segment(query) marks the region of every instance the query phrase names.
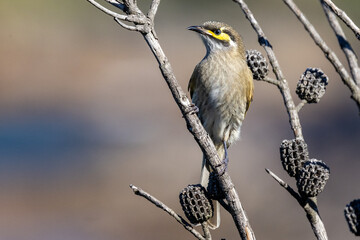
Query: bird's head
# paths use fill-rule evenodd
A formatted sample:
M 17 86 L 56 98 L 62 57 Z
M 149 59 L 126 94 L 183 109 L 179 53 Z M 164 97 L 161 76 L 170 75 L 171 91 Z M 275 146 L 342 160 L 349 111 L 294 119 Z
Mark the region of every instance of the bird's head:
M 206 47 L 208 54 L 219 51 L 226 52 L 237 52 L 243 55 L 244 53 L 244 48 L 242 40 L 239 34 L 230 26 L 221 22 L 209 21 L 197 26 L 191 26 L 186 29 L 198 32 Z

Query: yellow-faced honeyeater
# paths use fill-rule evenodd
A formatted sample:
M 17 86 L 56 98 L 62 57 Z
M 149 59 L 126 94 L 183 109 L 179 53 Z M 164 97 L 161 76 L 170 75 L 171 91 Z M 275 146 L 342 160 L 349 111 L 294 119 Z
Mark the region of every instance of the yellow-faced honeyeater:
M 206 55 L 196 66 L 189 82 L 188 88 L 193 102 L 198 108 L 198 115 L 205 129 L 213 141 L 217 150 L 219 157 L 223 159 L 227 162 L 227 153 L 226 149 L 240 137 L 240 129 L 245 116 L 253 97 L 253 76 L 251 71 L 247 65 L 243 41 L 238 33 L 230 26 L 225 23 L 210 21 L 198 26 L 192 26 L 187 29 L 197 32 L 200 36 L 206 48 Z M 202 165 L 201 178 L 201 183 L 206 189 L 209 179 L 209 174 L 213 171 L 204 156 Z M 211 228 L 217 228 L 220 224 L 219 202 L 214 201 L 214 216 L 209 222 Z

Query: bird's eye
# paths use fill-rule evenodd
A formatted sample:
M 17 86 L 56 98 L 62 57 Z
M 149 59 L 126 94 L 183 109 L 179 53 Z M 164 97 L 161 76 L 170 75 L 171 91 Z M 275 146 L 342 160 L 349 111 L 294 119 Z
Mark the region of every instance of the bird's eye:
M 220 35 L 221 34 L 221 30 L 219 29 L 218 29 L 214 31 L 215 36 L 216 35 Z

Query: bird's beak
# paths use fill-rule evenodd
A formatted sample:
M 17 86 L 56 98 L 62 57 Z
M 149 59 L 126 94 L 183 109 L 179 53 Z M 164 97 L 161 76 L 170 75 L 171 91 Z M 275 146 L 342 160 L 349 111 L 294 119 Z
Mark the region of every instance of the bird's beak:
M 186 29 L 193 31 L 194 31 L 198 33 L 206 35 L 210 35 L 211 37 L 211 32 L 210 34 L 209 30 L 207 30 L 200 26 L 191 26 Z

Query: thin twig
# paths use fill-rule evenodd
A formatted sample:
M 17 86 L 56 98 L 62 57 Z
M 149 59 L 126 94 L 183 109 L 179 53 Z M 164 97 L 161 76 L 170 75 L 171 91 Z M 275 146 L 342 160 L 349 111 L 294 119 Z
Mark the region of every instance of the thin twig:
M 302 100 L 296 107 L 296 111 L 299 112 L 300 112 L 300 111 L 302 108 L 307 102 L 306 100 Z
M 292 188 L 284 181 L 279 177 L 268 169 L 265 169 L 267 173 L 271 175 L 283 188 L 289 192 L 291 196 L 295 198 L 299 204 L 304 210 L 314 233 L 317 239 L 320 240 L 326 240 L 328 239 L 325 227 L 322 221 L 318 210 L 316 197 L 303 198 Z
M 327 4 L 322 0 L 320 0 L 321 3 L 324 11 L 330 24 L 330 25 L 335 33 L 338 40 L 339 44 L 345 55 L 347 59 L 351 73 L 352 77 L 359 86 L 360 83 L 360 70 L 357 57 L 352 48 L 350 44 L 347 40 L 344 32 L 336 17 L 336 16 L 329 8 Z
M 330 0 L 323 0 L 324 3 L 340 18 L 354 33 L 358 40 L 359 39 L 360 41 L 360 29 L 355 24 L 347 15 L 344 11 L 339 8 Z
M 115 0 L 104 0 L 107 2 L 120 9 L 123 11 L 127 10 L 126 9 L 125 5 L 124 4 L 119 2 Z
M 303 202 L 301 196 L 290 186 L 275 174 L 271 171 L 269 169 L 265 169 L 266 172 L 277 181 L 280 185 L 281 186 L 290 193 L 290 195 L 294 197 L 298 202 L 301 205 L 303 205 Z
M 266 78 L 259 80 L 262 81 L 275 85 L 275 86 L 279 86 L 280 84 L 281 83 L 277 80 L 269 77 L 264 77 Z
M 185 229 L 194 235 L 197 239 L 201 240 L 205 240 L 205 238 L 197 231 L 185 220 L 171 209 L 168 207 L 163 203 L 151 195 L 140 188 L 137 187 L 133 185 L 130 185 L 130 187 L 136 195 L 144 197 L 146 199 L 152 203 L 157 207 L 165 211 L 184 227 Z
M 147 15 L 150 20 L 153 21 L 160 3 L 160 0 L 153 0 L 151 4 L 150 9 Z
M 238 3 L 242 10 L 254 29 L 258 36 L 259 44 L 264 47 L 273 70 L 279 83 L 275 85 L 279 87 L 279 89 L 283 98 L 285 106 L 289 116 L 290 124 L 296 138 L 303 139 L 302 130 L 299 117 L 295 107 L 287 81 L 282 73 L 281 69 L 271 45 L 257 21 L 252 13 L 246 4 L 243 0 L 232 0 L 237 3 Z M 270 82 L 273 84 L 273 81 Z
M 103 6 L 94 0 L 86 0 L 100 10 L 109 15 L 115 18 L 125 21 L 132 22 L 138 24 L 145 24 L 146 22 L 146 18 L 138 16 L 132 15 L 125 15 L 119 14 Z
M 118 18 L 114 18 L 115 21 L 122 27 L 128 30 L 133 31 L 139 31 L 139 28 L 137 27 L 128 25 L 124 23 L 119 19 Z
M 359 86 L 357 86 L 355 82 L 348 73 L 334 52 L 332 51 L 321 37 L 312 24 L 308 20 L 305 16 L 292 0 L 283 0 L 285 3 L 297 17 L 304 27 L 308 32 L 316 44 L 324 53 L 326 57 L 334 67 L 340 76 L 343 82 L 350 90 L 352 94 L 351 97 L 356 103 L 360 113 L 360 90 Z

